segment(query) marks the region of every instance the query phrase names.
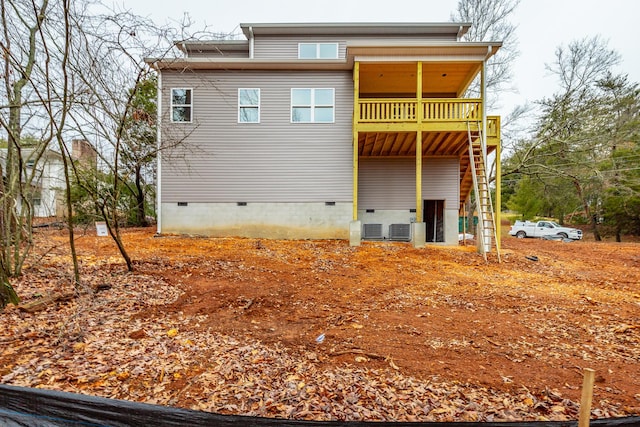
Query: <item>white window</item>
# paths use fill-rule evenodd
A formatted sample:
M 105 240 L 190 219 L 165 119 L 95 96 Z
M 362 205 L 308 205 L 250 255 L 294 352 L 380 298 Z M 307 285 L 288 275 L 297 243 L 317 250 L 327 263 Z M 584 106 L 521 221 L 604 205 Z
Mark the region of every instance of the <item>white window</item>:
M 171 122 L 179 122 L 188 123 L 192 122 L 192 110 L 193 104 L 192 93 L 192 89 L 184 88 L 171 88 Z
M 298 123 L 334 123 L 334 88 L 318 88 L 316 89 L 310 88 L 291 89 L 291 122 Z
M 240 88 L 238 91 L 238 123 L 260 123 L 260 89 L 256 88 Z
M 338 59 L 338 43 L 299 43 L 298 48 L 298 59 Z

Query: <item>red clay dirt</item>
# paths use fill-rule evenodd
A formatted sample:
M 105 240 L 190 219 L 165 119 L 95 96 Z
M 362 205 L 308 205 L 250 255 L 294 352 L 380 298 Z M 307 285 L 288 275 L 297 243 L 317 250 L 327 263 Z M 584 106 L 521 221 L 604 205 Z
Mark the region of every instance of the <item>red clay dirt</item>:
M 43 313 L 29 314 L 11 307 L 0 314 L 0 341 L 10 345 L 0 353 L 0 376 L 3 383 L 51 388 L 221 412 L 309 419 L 383 419 L 461 421 L 576 419 L 584 368 L 596 370 L 592 417 L 640 415 L 640 244 L 584 241 L 570 243 L 504 237 L 501 263 L 493 253 L 486 262 L 473 246 L 413 248 L 408 242 L 365 242 L 359 247 L 350 247 L 346 241 L 291 241 L 173 236 L 154 237 L 153 229 L 126 230 L 123 235 L 137 271 L 127 274 L 111 239 L 82 233 L 76 241 L 86 282 L 107 288 L 86 299 L 49 305 Z M 69 269 L 63 233 L 50 231 L 37 235 L 39 243 L 23 278 L 14 285 L 27 302 L 55 289 L 66 288 Z M 381 387 L 427 387 L 436 398 L 410 407 L 372 397 L 378 390 L 353 391 L 355 371 L 367 385 L 379 378 Z M 149 372 L 157 346 L 163 346 L 167 365 Z M 109 336 L 138 354 L 136 361 L 125 358 L 128 348 L 108 347 Z M 219 361 L 226 356 L 243 365 L 230 374 Z M 119 366 L 101 367 L 112 352 L 112 361 L 123 359 Z M 294 389 L 285 396 L 271 390 L 281 386 Z M 333 384 L 331 388 L 316 384 L 318 376 Z M 227 398 L 227 391 L 247 385 Z M 75 368 L 61 361 L 75 359 Z M 75 320 L 60 321 L 55 313 Z M 342 374 L 347 384 L 340 395 Z M 287 401 L 293 392 L 299 401 Z M 280 363 L 289 365 L 273 372 Z

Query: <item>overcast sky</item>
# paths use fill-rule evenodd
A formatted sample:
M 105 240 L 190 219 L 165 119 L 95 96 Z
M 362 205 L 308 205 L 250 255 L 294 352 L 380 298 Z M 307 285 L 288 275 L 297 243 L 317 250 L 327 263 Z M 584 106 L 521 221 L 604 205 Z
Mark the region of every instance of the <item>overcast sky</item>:
M 600 35 L 623 57 L 619 71 L 629 75 L 632 81 L 640 83 L 640 44 L 637 39 L 640 14 L 640 0 L 522 0 L 512 20 L 517 26 L 520 55 L 514 69 L 518 93 L 504 96 L 501 110 L 489 113 L 505 115 L 516 105 L 532 102 L 546 96 L 550 96 L 557 88 L 556 80 L 545 70 L 545 63 L 553 62 L 555 49 L 561 44 L 566 45 L 573 40 Z M 457 5 L 457 0 L 398 0 L 394 1 L 368 0 L 328 0 L 307 2 L 298 0 L 184 0 L 180 1 L 128 0 L 125 4 L 126 8 L 137 14 L 150 17 L 159 23 L 179 21 L 186 11 L 195 22 L 194 30 L 207 25 L 210 31 L 221 32 L 237 32 L 239 23 L 330 22 L 448 22 Z

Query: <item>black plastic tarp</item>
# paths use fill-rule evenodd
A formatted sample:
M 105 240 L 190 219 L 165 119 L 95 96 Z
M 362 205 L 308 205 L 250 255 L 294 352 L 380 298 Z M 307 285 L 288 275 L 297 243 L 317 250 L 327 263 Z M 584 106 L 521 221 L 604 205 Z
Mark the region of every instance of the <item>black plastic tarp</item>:
M 570 422 L 472 423 L 467 422 L 453 423 L 421 422 L 378 422 L 312 421 L 292 420 L 226 415 L 155 405 L 57 391 L 0 385 L 0 427 L 61 427 L 74 426 L 126 427 L 135 426 L 170 427 L 187 426 L 191 427 L 210 426 L 234 427 L 257 426 L 297 426 L 356 427 L 360 426 L 391 427 L 439 427 L 447 425 L 454 425 L 458 427 L 487 426 L 513 427 L 518 426 L 545 427 L 577 426 L 577 421 Z M 611 427 L 618 426 L 640 426 L 640 417 L 591 420 L 591 425 Z

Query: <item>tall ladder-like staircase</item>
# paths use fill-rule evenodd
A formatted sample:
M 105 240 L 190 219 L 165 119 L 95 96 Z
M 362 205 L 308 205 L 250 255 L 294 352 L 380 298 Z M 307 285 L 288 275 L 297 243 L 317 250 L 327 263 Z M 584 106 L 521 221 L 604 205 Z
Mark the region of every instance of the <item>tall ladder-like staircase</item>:
M 483 137 L 481 123 L 477 121 L 477 135 L 472 135 L 471 122 L 467 122 L 469 146 L 469 157 L 478 217 L 477 233 L 479 241 L 479 249 L 487 262 L 487 254 L 495 247 L 498 262 L 501 262 L 500 251 L 497 242 L 497 231 L 492 200 L 489 185 L 489 179 L 486 167 L 487 162 L 486 155 L 486 142 Z

